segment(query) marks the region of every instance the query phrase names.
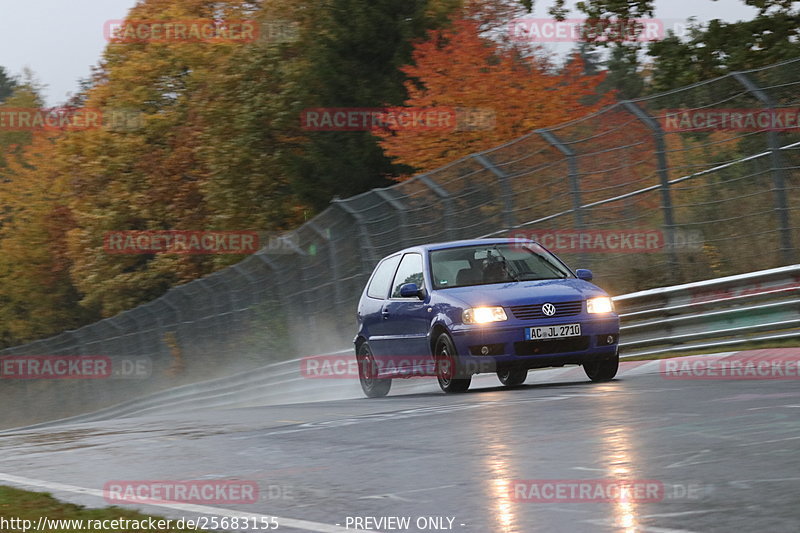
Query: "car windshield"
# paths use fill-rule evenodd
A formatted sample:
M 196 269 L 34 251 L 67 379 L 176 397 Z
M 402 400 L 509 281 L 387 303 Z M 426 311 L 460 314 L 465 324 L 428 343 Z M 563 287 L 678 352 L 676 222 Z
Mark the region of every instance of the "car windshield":
M 434 289 L 523 281 L 553 279 L 561 279 L 574 276 L 565 266 L 540 245 L 532 243 L 500 243 L 435 250 L 430 253 L 431 273 Z

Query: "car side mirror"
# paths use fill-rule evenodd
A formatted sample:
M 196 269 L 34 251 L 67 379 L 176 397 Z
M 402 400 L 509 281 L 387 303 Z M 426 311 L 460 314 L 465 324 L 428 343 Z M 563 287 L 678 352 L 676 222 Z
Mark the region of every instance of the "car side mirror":
M 400 296 L 403 298 L 417 298 L 422 299 L 424 294 L 422 289 L 421 289 L 414 283 L 403 284 L 400 288 Z
M 578 269 L 577 268 L 576 273 L 577 278 L 588 282 L 593 280 L 593 274 L 591 270 L 585 269 Z

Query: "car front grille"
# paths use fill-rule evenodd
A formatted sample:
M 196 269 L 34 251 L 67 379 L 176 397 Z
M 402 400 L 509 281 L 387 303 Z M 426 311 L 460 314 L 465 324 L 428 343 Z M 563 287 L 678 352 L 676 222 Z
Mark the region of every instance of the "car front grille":
M 577 315 L 582 311 L 583 301 L 573 301 L 569 302 L 553 303 L 556 309 L 556 313 L 551 316 L 544 315 L 542 311 L 542 304 L 527 305 L 519 306 L 513 306 L 510 308 L 515 318 L 522 320 L 527 320 L 563 317 Z
M 514 343 L 515 353 L 519 356 L 554 354 L 572 352 L 583 351 L 589 348 L 589 336 L 577 337 L 557 340 L 535 341 L 522 341 Z

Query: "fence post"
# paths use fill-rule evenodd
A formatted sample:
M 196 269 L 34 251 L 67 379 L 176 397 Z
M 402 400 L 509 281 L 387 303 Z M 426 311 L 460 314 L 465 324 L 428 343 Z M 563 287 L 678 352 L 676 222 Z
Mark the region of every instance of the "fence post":
M 236 263 L 230 267 L 241 277 L 244 278 L 251 287 L 255 288 L 259 281 L 257 277 L 250 274 L 241 267 L 241 263 Z M 250 310 L 256 303 L 255 291 L 250 291 L 246 304 L 241 301 L 236 302 L 242 310 Z
M 341 275 L 341 271 L 338 258 L 333 240 L 330 235 L 330 230 L 324 231 L 320 228 L 314 220 L 310 220 L 307 224 L 309 228 L 321 238 L 325 243 L 329 263 L 333 280 L 334 280 L 333 287 L 335 302 L 334 308 L 338 308 L 344 301 L 340 283 Z
M 292 324 L 299 324 L 299 319 L 296 323 L 293 319 L 296 314 L 295 309 L 290 306 L 290 301 L 284 293 L 285 284 L 282 279 L 278 279 L 273 284 L 276 289 L 276 293 L 281 304 L 280 308 L 286 311 L 286 320 L 289 327 L 289 341 L 295 353 L 300 353 L 300 347 L 296 330 L 291 329 Z M 275 264 L 275 262 L 262 251 L 252 255 L 265 264 L 276 278 L 280 277 L 280 271 Z
M 167 350 L 162 350 L 164 343 L 165 328 L 160 314 L 153 312 L 151 308 L 162 304 L 173 309 L 174 312 L 176 308 L 160 298 L 147 303 L 143 308 L 150 317 L 154 325 L 154 331 L 155 339 L 153 339 L 154 351 L 148 354 L 150 358 L 152 369 L 154 369 L 160 357 L 168 355 Z
M 667 255 L 670 266 L 669 273 L 670 279 L 674 282 L 680 282 L 683 277 L 675 250 L 676 236 L 676 230 L 674 218 L 674 213 L 671 196 L 669 176 L 669 168 L 666 153 L 667 153 L 663 130 L 657 120 L 632 101 L 621 101 L 622 106 L 632 114 L 641 122 L 652 131 L 656 147 L 657 167 L 661 185 L 662 208 L 664 225 L 667 235 Z
M 401 249 L 406 247 L 410 241 L 408 233 L 408 224 L 405 207 L 402 202 L 393 196 L 385 189 L 374 189 L 375 194 L 385 202 L 393 209 L 397 212 L 399 223 L 399 228 L 400 238 L 402 245 L 397 249 Z
M 212 326 L 206 330 L 206 328 L 201 328 L 205 331 L 212 333 L 211 338 L 215 339 L 219 338 L 223 332 L 218 317 L 216 306 L 214 303 L 215 297 L 215 293 L 207 284 L 206 277 L 194 280 L 197 284 L 196 286 L 203 292 L 207 293 L 209 299 L 212 303 L 206 310 L 202 309 L 198 309 L 199 313 L 195 322 L 195 329 L 200 329 L 198 326 L 207 319 L 211 319 Z M 230 301 L 230 294 L 228 298 Z
M 362 260 L 362 273 L 366 276 L 370 276 L 375 264 L 378 260 L 375 253 L 375 249 L 371 242 L 363 216 L 347 204 L 345 200 L 336 198 L 332 201 L 332 205 L 338 207 L 354 219 L 358 228 L 359 239 L 365 253 Z
M 316 330 L 312 313 L 312 307 L 308 299 L 308 287 L 305 270 L 302 259 L 308 255 L 292 238 L 286 238 L 286 234 L 278 237 L 282 244 L 291 249 L 295 258 L 296 270 L 301 287 L 301 300 L 303 308 L 303 313 L 309 333 Z M 298 235 L 296 231 L 293 234 Z
M 582 230 L 585 226 L 583 216 L 583 210 L 581 196 L 580 181 L 577 160 L 577 155 L 574 150 L 561 140 L 551 131 L 544 129 L 540 129 L 535 131 L 549 143 L 561 152 L 565 156 L 568 166 L 568 175 L 572 200 L 575 225 L 578 230 Z M 581 252 L 579 256 L 579 262 L 582 264 L 588 264 L 588 259 L 585 253 Z
M 783 159 L 781 153 L 778 132 L 774 129 L 768 129 L 767 134 L 771 163 L 772 188 L 774 196 L 774 208 L 777 213 L 781 238 L 781 258 L 784 264 L 788 265 L 794 263 L 794 257 L 788 201 L 786 191 Z M 769 95 L 742 72 L 733 72 L 732 76 L 751 94 L 773 113 L 775 108 L 775 103 Z
M 70 333 L 75 341 L 75 355 L 91 355 L 87 353 L 86 346 L 84 339 L 83 327 L 74 330 L 70 330 L 66 333 Z M 0 354 L 1 355 L 6 351 L 2 351 Z
M 187 314 L 185 311 L 183 295 L 175 286 L 162 296 L 163 303 L 175 311 L 176 320 L 173 335 L 179 354 L 188 353 L 192 350 L 190 343 L 193 339 L 191 334 L 187 332 L 189 322 Z M 170 365 L 177 362 L 174 358 L 173 348 L 168 345 L 162 336 L 161 342 L 166 348 L 166 352 L 169 356 Z M 187 367 L 191 362 L 186 360 L 181 363 Z
M 494 164 L 491 159 L 483 154 L 477 154 L 472 157 L 497 177 L 500 185 L 504 202 L 504 224 L 508 230 L 513 228 L 515 224 L 514 220 L 513 205 L 513 190 L 509 182 L 509 176 Z
M 136 314 L 133 312 L 137 309 L 135 308 L 122 313 L 119 317 L 125 317 L 128 321 L 133 323 L 135 329 L 129 333 L 135 339 L 136 351 L 135 355 L 140 356 L 146 353 L 146 342 L 144 339 L 145 331 L 140 320 L 136 318 Z
M 545 140 L 556 148 L 566 157 L 568 165 L 568 174 L 570 186 L 575 220 L 577 228 L 582 229 L 584 225 L 582 210 L 581 194 L 577 161 L 577 155 L 572 149 L 549 130 L 541 129 L 535 131 L 541 135 Z
M 260 252 L 253 255 L 253 256 L 265 264 L 272 272 L 273 276 L 278 276 L 279 271 L 275 264 L 273 260 L 266 255 L 266 253 Z M 279 281 L 276 283 L 274 283 L 276 290 L 277 295 L 282 304 L 286 304 L 286 300 L 282 290 L 283 284 Z
M 295 263 L 299 281 L 301 286 L 301 299 L 303 308 L 303 312 L 308 332 L 312 335 L 316 336 L 318 332 L 316 325 L 316 315 L 313 311 L 312 305 L 309 301 L 309 293 L 310 287 L 307 280 L 306 273 L 306 269 L 303 263 L 308 256 L 307 252 L 300 247 L 294 239 L 288 239 L 282 236 L 280 240 L 294 252 L 293 258 Z M 299 234 L 295 230 L 294 235 L 298 236 L 299 241 Z
M 174 331 L 169 332 L 173 334 L 176 343 L 181 347 L 180 328 L 183 320 L 183 314 L 179 305 L 171 301 L 169 297 L 169 292 L 160 298 L 163 304 L 173 310 L 175 317 Z M 157 319 L 159 320 L 160 332 L 159 345 L 162 349 L 161 355 L 165 358 L 164 359 L 171 362 L 172 353 L 171 348 L 167 345 L 166 338 L 168 324 L 164 324 L 164 316 L 163 314 Z M 154 365 L 157 363 L 154 361 Z
M 236 316 L 237 311 L 241 308 L 235 290 L 229 281 L 224 277 L 227 269 L 213 273 L 205 278 L 209 282 L 215 283 L 214 287 L 214 291 L 225 295 L 224 301 L 220 298 L 216 299 L 215 306 L 215 323 L 222 327 L 226 334 L 234 331 Z M 219 287 L 222 287 L 221 292 Z
M 420 175 L 415 179 L 418 179 L 433 192 L 437 197 L 441 199 L 444 207 L 443 216 L 443 225 L 448 238 L 454 238 L 453 235 L 453 200 L 451 195 L 437 183 L 431 179 L 428 175 Z
M 277 288 L 279 285 L 274 282 L 274 280 L 269 281 L 268 286 L 276 288 L 275 293 L 263 290 L 266 283 L 261 277 L 242 268 L 242 263 L 237 263 L 231 267 L 236 274 L 246 281 L 245 288 L 249 286 L 247 302 L 241 300 L 238 304 L 241 310 L 248 320 L 245 324 L 245 328 L 261 327 L 261 324 L 256 321 L 260 317 L 259 312 L 263 312 L 263 307 L 259 307 L 271 299 L 283 304 L 280 293 Z M 252 261 L 257 261 L 254 257 Z M 266 297 L 261 296 L 266 293 Z

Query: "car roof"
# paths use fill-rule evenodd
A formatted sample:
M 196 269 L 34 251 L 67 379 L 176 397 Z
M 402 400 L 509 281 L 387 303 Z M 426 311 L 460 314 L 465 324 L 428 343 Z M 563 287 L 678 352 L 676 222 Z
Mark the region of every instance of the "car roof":
M 470 246 L 475 246 L 510 243 L 533 242 L 527 239 L 507 238 L 493 238 L 491 239 L 482 239 L 462 240 L 452 241 L 422 245 L 407 248 L 390 255 L 396 255 L 397 253 L 418 252 L 422 252 Z

